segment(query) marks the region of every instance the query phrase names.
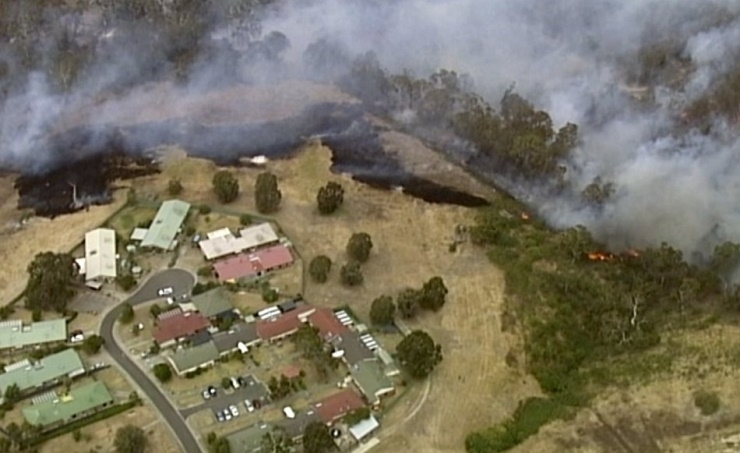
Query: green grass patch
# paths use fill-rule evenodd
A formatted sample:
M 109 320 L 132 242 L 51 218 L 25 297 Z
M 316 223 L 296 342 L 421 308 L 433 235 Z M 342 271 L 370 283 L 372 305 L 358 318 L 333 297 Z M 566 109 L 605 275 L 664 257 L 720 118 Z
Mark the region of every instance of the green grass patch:
M 123 238 L 128 239 L 135 228 L 141 225 L 149 224 L 156 215 L 157 209 L 152 207 L 138 206 L 129 206 L 123 209 L 117 214 L 110 218 L 107 222 L 108 227 L 114 229 Z
M 715 392 L 704 390 L 697 390 L 693 395 L 695 405 L 700 411 L 702 415 L 707 416 L 713 415 L 719 410 L 721 403 L 719 397 Z

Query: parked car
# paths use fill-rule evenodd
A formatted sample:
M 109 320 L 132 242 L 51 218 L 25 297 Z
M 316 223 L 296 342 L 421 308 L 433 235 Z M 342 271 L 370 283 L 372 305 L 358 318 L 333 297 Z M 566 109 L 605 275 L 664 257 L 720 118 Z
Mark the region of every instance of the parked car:
M 176 299 L 173 297 L 168 297 L 167 300 L 167 304 L 169 305 L 174 304 Z
M 245 381 L 244 377 L 239 376 L 238 378 L 237 376 L 237 381 L 240 385 L 241 386 L 245 386 L 246 384 L 246 379 Z
M 163 287 L 165 288 L 160 288 L 157 293 L 160 297 L 168 296 L 173 294 L 173 288 L 171 287 Z
M 232 417 L 237 417 L 239 416 L 239 412 L 238 409 L 236 405 L 232 405 L 229 407 L 231 414 L 234 416 Z
M 225 416 L 226 421 L 230 421 L 233 418 L 232 415 L 228 409 L 224 409 L 223 412 L 224 418 Z
M 216 416 L 216 417 L 219 422 L 223 422 L 225 421 L 225 417 L 223 413 L 221 411 L 217 411 Z
M 251 401 L 245 399 L 244 404 L 248 412 L 254 412 L 255 408 Z
M 241 386 L 241 385 L 238 379 L 233 377 L 230 380 L 233 388 L 235 389 L 239 389 Z
M 295 418 L 296 415 L 293 409 L 289 406 L 286 406 L 283 408 L 283 412 L 286 417 L 290 419 L 291 419 Z
M 211 398 L 211 396 L 210 392 L 206 389 L 207 390 L 203 390 L 202 395 L 203 398 L 207 400 Z

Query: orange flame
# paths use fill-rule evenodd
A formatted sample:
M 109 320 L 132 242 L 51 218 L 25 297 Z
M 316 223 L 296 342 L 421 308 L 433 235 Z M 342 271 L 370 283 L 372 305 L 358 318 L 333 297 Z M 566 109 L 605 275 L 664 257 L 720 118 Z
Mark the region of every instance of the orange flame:
M 628 249 L 630 250 L 627 250 L 626 254 L 632 257 L 639 257 L 640 255 L 638 251 L 633 249 Z
M 613 255 L 605 253 L 598 252 L 594 252 L 592 253 L 588 253 L 588 259 L 594 261 L 608 261 L 612 259 Z
M 526 221 L 530 219 L 530 217 L 527 213 L 523 212 L 521 214 L 521 219 Z

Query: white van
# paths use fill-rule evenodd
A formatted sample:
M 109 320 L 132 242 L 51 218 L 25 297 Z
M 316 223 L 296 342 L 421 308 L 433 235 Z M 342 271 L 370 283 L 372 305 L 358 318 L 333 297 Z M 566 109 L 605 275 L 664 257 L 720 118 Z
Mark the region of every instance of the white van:
M 291 419 L 295 418 L 296 415 L 294 411 L 290 406 L 287 406 L 282 409 L 284 414 L 287 418 Z
M 236 389 L 240 388 L 240 385 L 237 379 L 233 377 L 230 378 L 231 382 L 233 388 Z

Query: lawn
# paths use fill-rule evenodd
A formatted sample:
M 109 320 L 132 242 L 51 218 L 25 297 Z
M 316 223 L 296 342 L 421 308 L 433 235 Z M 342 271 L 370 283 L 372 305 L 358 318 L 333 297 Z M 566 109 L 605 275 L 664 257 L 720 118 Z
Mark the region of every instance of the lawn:
M 120 211 L 119 213 L 107 221 L 107 225 L 118 233 L 123 239 L 129 239 L 134 229 L 144 223 L 150 223 L 156 214 L 157 210 L 156 208 L 140 206 L 129 206 Z

